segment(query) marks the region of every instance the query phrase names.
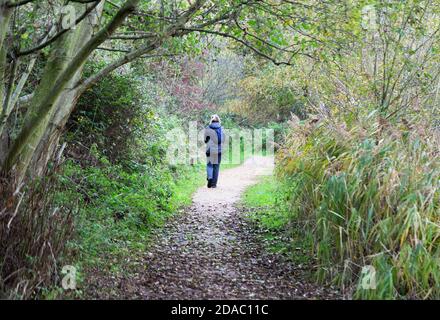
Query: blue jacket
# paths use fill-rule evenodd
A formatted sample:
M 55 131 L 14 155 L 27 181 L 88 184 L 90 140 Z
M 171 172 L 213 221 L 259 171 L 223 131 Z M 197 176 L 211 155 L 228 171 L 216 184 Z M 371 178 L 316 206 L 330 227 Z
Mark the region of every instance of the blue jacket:
M 224 142 L 225 138 L 222 127 L 221 127 L 220 123 L 216 122 L 212 122 L 205 130 L 205 142 L 207 145 L 207 154 L 214 153 L 221 153 L 222 151 L 222 143 Z

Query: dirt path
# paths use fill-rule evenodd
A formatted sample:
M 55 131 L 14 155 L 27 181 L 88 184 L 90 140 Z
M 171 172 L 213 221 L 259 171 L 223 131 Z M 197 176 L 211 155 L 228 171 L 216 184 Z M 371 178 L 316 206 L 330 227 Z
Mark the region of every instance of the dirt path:
M 155 299 L 286 299 L 325 298 L 331 296 L 327 291 L 303 281 L 304 271 L 287 262 L 280 256 L 268 253 L 263 249 L 256 230 L 243 217 L 235 206 L 245 188 L 256 182 L 261 175 L 270 174 L 273 168 L 273 159 L 266 157 L 256 157 L 248 160 L 241 166 L 221 172 L 217 189 L 200 188 L 193 197 L 193 205 L 182 214 L 171 221 L 155 235 L 155 240 L 150 250 L 139 264 L 143 266 L 143 272 L 137 272 L 129 279 L 120 279 L 110 295 L 102 298 L 110 298 L 114 295 L 121 299 L 121 292 L 128 298 Z

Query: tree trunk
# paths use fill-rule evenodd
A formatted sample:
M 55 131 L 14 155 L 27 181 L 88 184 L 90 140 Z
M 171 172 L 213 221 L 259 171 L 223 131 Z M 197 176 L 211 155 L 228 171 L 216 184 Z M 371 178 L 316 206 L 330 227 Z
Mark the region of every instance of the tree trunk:
M 31 173 L 30 176 L 34 176 L 42 173 L 44 168 L 42 159 L 48 160 L 47 156 L 42 154 L 48 148 L 44 146 L 44 141 L 50 141 L 50 135 L 47 131 L 52 127 L 60 125 L 57 114 L 70 114 L 74 105 L 74 101 L 76 94 L 71 89 L 81 76 L 83 62 L 76 69 L 74 74 L 63 86 L 60 93 L 57 94 L 50 106 L 40 117 L 37 126 L 33 126 L 32 131 L 26 140 L 24 145 L 20 146 L 20 151 L 14 155 L 15 150 L 8 150 L 8 155 L 3 163 L 4 165 L 8 158 L 13 159 L 12 165 L 6 171 L 13 169 L 15 179 L 15 183 L 20 183 L 26 175 L 28 167 L 32 160 L 33 164 L 33 169 L 38 169 L 38 174 Z M 53 94 L 54 83 L 62 76 L 70 65 L 73 56 L 77 54 L 92 37 L 94 27 L 89 19 L 85 19 L 75 29 L 65 33 L 57 41 L 52 44 L 51 51 L 48 61 L 44 70 L 42 78 L 31 99 L 29 108 L 24 119 L 25 124 L 33 124 L 37 114 L 41 113 L 40 109 L 42 104 Z M 102 11 L 102 4 L 97 11 L 99 15 Z
M 7 51 L 6 39 L 9 27 L 10 18 L 12 13 L 12 10 L 5 7 L 6 0 L 0 0 L 0 121 L 3 117 L 3 114 L 7 111 L 3 109 L 5 89 L 4 85 L 6 81 L 5 77 L 6 75 L 7 63 L 6 59 Z M 6 150 L 8 143 L 8 137 L 0 131 L 0 150 Z M 0 163 L 2 163 L 5 157 L 5 152 L 0 152 Z
M 49 121 L 45 131 L 42 136 L 30 160 L 28 172 L 30 177 L 37 177 L 43 174 L 48 163 L 54 154 L 57 148 L 59 140 L 63 132 L 63 130 L 68 119 L 74 108 L 81 93 L 78 87 L 74 89 L 65 89 L 61 94 L 54 106 L 54 112 Z M 85 24 L 81 32 L 75 45 L 77 49 L 74 53 L 75 55 L 91 37 L 95 26 L 91 24 Z M 74 88 L 76 83 L 80 80 L 83 67 L 81 67 L 65 88 Z M 102 13 L 103 5 L 99 5 L 97 10 L 99 17 Z
M 73 84 L 73 79 L 79 75 L 84 64 L 94 50 L 108 38 L 123 22 L 128 15 L 135 10 L 139 0 L 127 0 L 121 8 L 108 24 L 101 29 L 87 41 L 82 33 L 84 26 L 91 26 L 89 21 L 83 20 L 77 29 L 66 33 L 54 43 L 52 50 L 51 59 L 48 64 L 44 73 L 43 80 L 36 91 L 35 95 L 32 99 L 31 107 L 24 122 L 22 129 L 13 143 L 2 165 L 3 172 L 8 172 L 13 171 L 16 178 L 16 182 L 20 182 L 24 178 L 29 163 L 48 126 L 50 120 L 54 115 L 58 107 L 65 109 L 63 112 L 70 113 L 69 109 L 74 104 L 60 105 L 58 102 L 63 100 L 63 94 L 68 87 Z M 78 51 L 74 50 L 79 47 Z
M 24 123 L 32 121 L 33 116 L 36 111 L 35 107 L 39 105 L 46 97 L 54 82 L 65 69 L 74 51 L 76 42 L 75 39 L 79 30 L 67 33 L 60 38 L 54 45 L 51 54 L 44 71 L 42 79 L 30 103 L 30 107 L 25 117 Z M 58 104 L 59 99 L 58 98 L 51 108 L 44 114 L 43 119 L 37 128 L 32 133 L 20 155 L 16 162 L 16 167 L 14 168 L 17 175 L 17 183 L 19 183 L 25 175 L 26 169 L 32 157 L 34 152 L 43 136 L 47 126 Z
M 63 93 L 58 102 L 59 107 L 57 107 L 56 111 L 48 125 L 48 126 L 40 142 L 33 155 L 28 169 L 30 177 L 35 177 L 43 175 L 47 164 L 55 153 L 64 128 L 71 113 L 76 105 L 79 94 L 79 90 L 68 90 Z
M 44 122 L 41 126 L 42 130 L 39 130 L 33 141 L 34 148 L 30 152 L 22 153 L 21 160 L 25 167 L 21 168 L 22 176 L 25 174 L 28 165 L 30 165 L 29 172 L 30 177 L 40 176 L 44 171 L 46 165 L 54 151 L 58 140 L 51 138 L 53 132 L 62 130 L 55 130 L 59 127 L 64 127 L 64 123 L 62 123 L 62 117 L 70 114 L 75 106 L 76 94 L 76 90 L 71 90 L 75 83 L 80 79 L 83 67 L 81 66 L 71 80 L 67 84 L 62 92 L 52 107 L 50 112 Z M 72 47 L 68 50 L 68 54 L 65 62 L 67 63 L 72 55 L 76 54 L 81 47 L 91 38 L 93 27 L 89 24 L 84 24 L 76 31 L 75 38 L 71 40 Z M 53 81 L 49 84 L 52 85 Z
M 6 56 L 7 52 L 5 40 L 8 32 L 10 19 L 12 12 L 12 10 L 5 7 L 6 0 L 0 0 L 0 114 L 4 113 L 3 112 L 4 89 L 5 77 L 5 72 L 7 67 Z

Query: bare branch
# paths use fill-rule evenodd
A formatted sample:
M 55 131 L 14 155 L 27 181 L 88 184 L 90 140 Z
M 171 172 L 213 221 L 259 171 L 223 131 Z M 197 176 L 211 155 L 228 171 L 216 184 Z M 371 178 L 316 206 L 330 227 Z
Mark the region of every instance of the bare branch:
M 108 51 L 113 52 L 117 52 L 128 53 L 132 51 L 130 50 L 124 49 L 112 48 L 102 47 L 98 47 L 97 50 Z

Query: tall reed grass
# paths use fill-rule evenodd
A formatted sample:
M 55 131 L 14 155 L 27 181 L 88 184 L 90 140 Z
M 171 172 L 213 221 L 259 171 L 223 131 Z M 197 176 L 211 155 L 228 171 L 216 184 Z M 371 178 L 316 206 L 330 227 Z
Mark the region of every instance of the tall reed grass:
M 440 176 L 439 145 L 439 134 L 427 126 L 414 126 L 405 121 L 393 124 L 373 114 L 363 121 L 349 124 L 328 119 L 300 122 L 294 119 L 285 144 L 278 154 L 277 174 L 283 182 L 290 187 L 286 197 L 294 217 L 305 237 L 311 239 L 311 249 L 319 264 L 317 275 L 319 281 L 332 281 L 340 286 L 348 297 L 374 299 L 412 298 L 417 299 L 440 298 L 440 203 L 439 180 Z M 365 269 L 373 281 L 370 286 L 365 286 Z

